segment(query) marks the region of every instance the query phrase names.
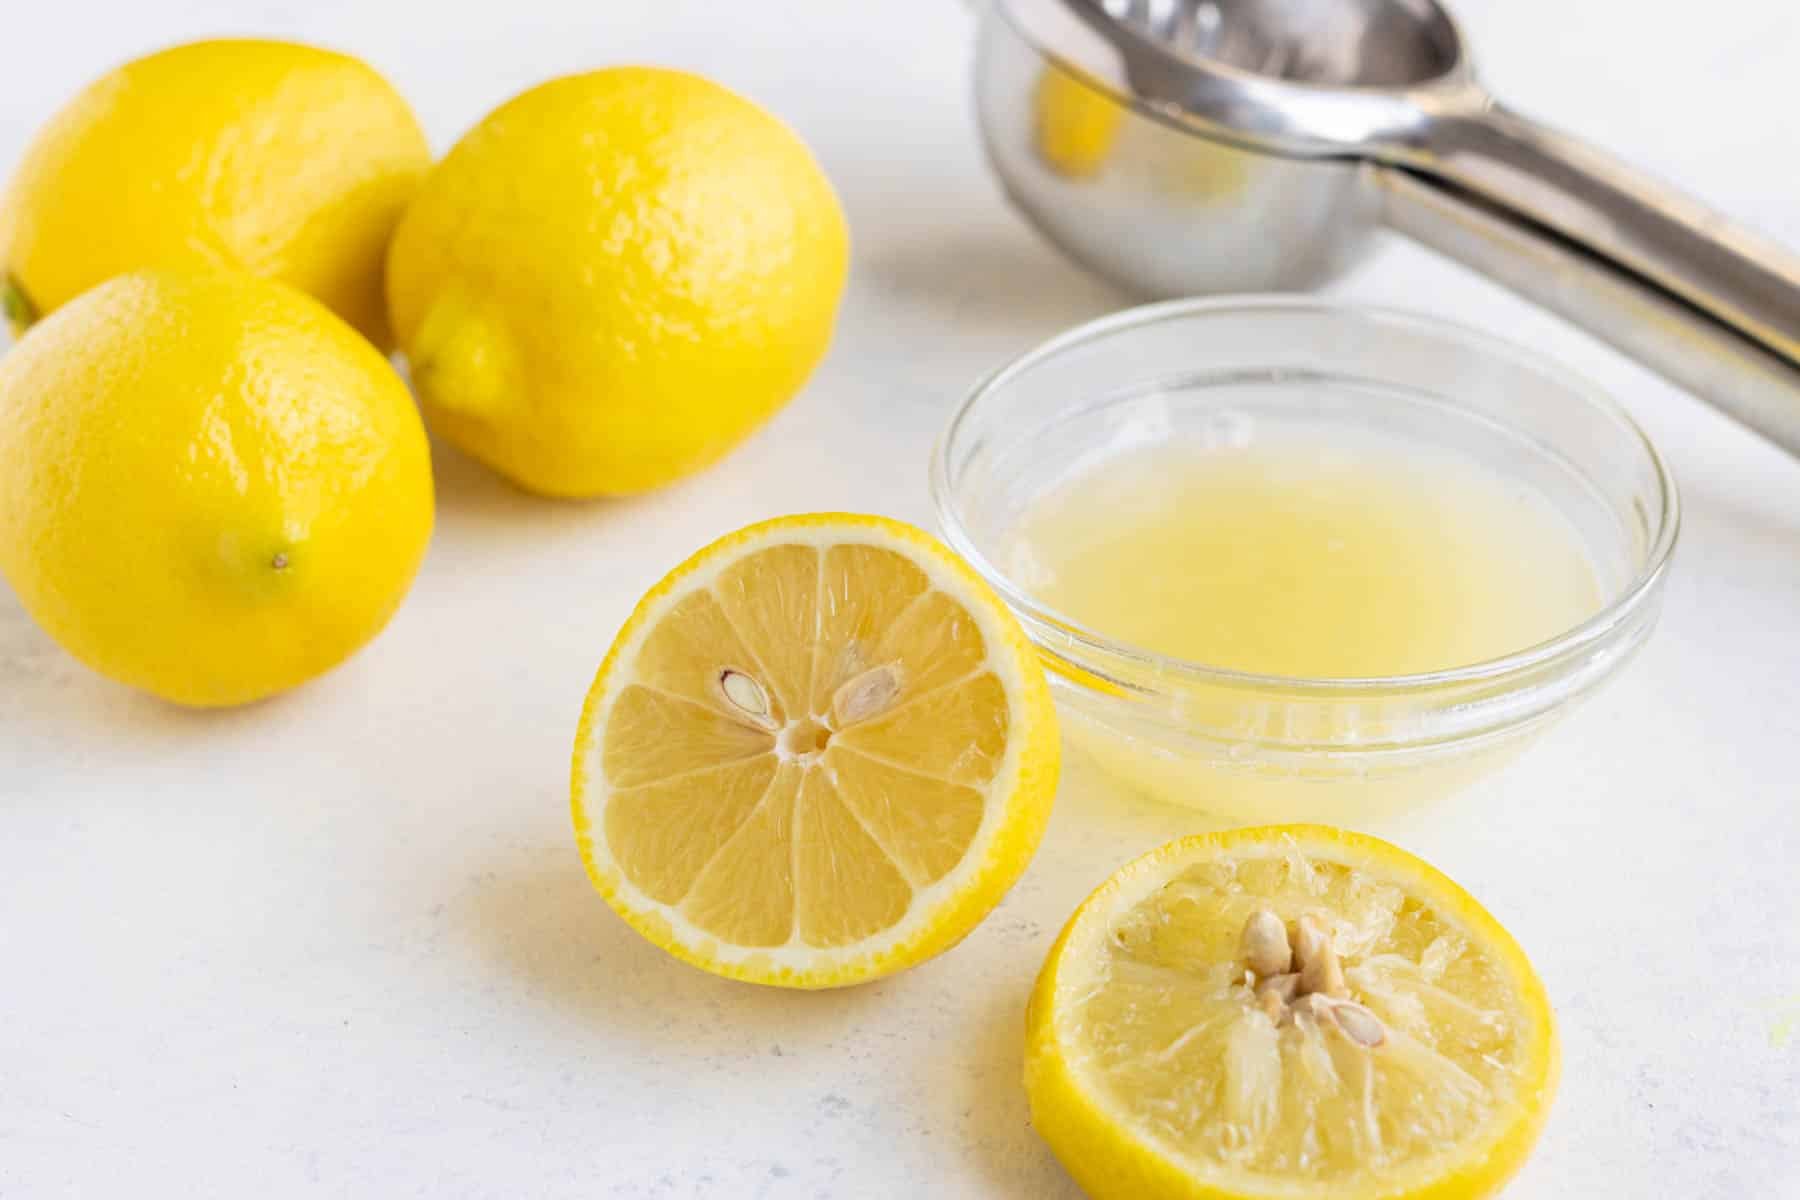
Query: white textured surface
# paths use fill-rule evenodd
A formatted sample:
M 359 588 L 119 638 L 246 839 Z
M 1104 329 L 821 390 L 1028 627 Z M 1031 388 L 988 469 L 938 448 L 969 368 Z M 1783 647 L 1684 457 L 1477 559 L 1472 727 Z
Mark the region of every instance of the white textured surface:
M 969 22 L 954 0 L 871 3 L 264 0 L 55 0 L 7 12 L 0 164 L 63 98 L 110 63 L 160 44 L 218 30 L 297 34 L 367 55 L 416 102 L 440 147 L 495 103 L 547 75 L 628 60 L 699 68 L 761 99 L 803 130 L 842 189 L 856 235 L 855 274 L 834 353 L 805 394 L 762 435 L 706 476 L 643 501 L 575 506 L 527 500 L 451 453 L 439 455 L 441 524 L 418 587 L 386 635 L 343 670 L 280 702 L 214 717 L 177 713 L 90 676 L 48 643 L 0 588 L 0 1196 L 1064 1197 L 1074 1189 L 1027 1127 L 1018 1079 L 1022 999 L 1054 931 L 1083 894 L 1120 862 L 1196 823 L 1179 812 L 1109 800 L 1100 781 L 1074 771 L 1041 855 L 1006 903 L 962 946 L 922 970 L 850 993 L 790 996 L 723 982 L 664 959 L 611 915 L 585 885 L 566 819 L 567 754 L 580 700 L 599 657 L 637 594 L 693 546 L 752 517 L 811 507 L 856 507 L 926 521 L 925 452 L 953 397 L 1004 356 L 1121 300 L 1060 262 L 1007 213 L 980 165 L 965 106 Z M 1357 297 L 1430 307 L 1540 345 L 1611 385 L 1661 442 L 1684 484 L 1688 519 L 1662 631 L 1631 671 L 1501 779 L 1385 832 L 1460 878 L 1512 927 L 1542 968 L 1561 1014 L 1566 1078 L 1547 1134 L 1512 1198 L 1800 1196 L 1800 1039 L 1780 1047 L 1779 1022 L 1800 1010 L 1800 467 L 1552 319 L 1416 249 L 1393 245 L 1341 290 Z M 1789 244 L 1800 244 L 1794 177 L 1800 9 L 1774 0 L 1471 0 L 1462 14 L 1493 85 L 1510 98 L 1690 185 Z

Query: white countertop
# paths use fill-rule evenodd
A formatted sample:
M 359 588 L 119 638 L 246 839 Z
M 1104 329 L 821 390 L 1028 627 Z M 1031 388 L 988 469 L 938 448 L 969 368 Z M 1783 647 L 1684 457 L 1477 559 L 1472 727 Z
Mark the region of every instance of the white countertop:
M 0 585 L 0 1196 L 1066 1197 L 1076 1190 L 1029 1128 L 1019 1079 L 1023 997 L 1055 931 L 1084 894 L 1123 861 L 1198 823 L 1183 811 L 1116 799 L 1076 763 L 1040 856 L 1004 904 L 957 950 L 906 975 L 849 992 L 798 995 L 733 984 L 682 966 L 640 940 L 588 889 L 567 819 L 568 755 L 580 700 L 614 631 L 639 593 L 695 545 L 755 517 L 808 508 L 866 508 L 928 524 L 925 454 L 951 403 L 979 373 L 1048 334 L 1125 302 L 1058 259 L 1007 211 L 979 159 L 966 102 L 970 20 L 954 0 L 877 3 L 267 0 L 52 0 L 10 13 L 0 94 L 0 164 L 12 163 L 37 122 L 104 66 L 164 43 L 217 31 L 294 34 L 367 56 L 411 97 L 441 148 L 497 102 L 552 74 L 643 60 L 698 69 L 755 96 L 801 129 L 841 189 L 855 233 L 855 269 L 834 351 L 805 393 L 764 432 L 713 471 L 641 501 L 572 505 L 530 500 L 450 451 L 439 452 L 440 524 L 421 579 L 390 629 L 351 663 L 300 693 L 245 711 L 196 716 L 132 694 L 82 670 L 37 631 Z M 1560 1014 L 1566 1073 L 1548 1132 L 1508 1198 L 1800 1196 L 1800 988 L 1800 466 L 1561 323 L 1422 251 L 1395 242 L 1338 290 L 1351 297 L 1429 307 L 1536 344 L 1610 385 L 1660 442 L 1683 484 L 1687 519 L 1662 627 L 1639 661 L 1505 775 L 1433 810 L 1378 829 L 1461 879 L 1515 932 L 1542 970 Z M 1505 97 L 1687 184 L 1787 244 L 1800 245 L 1796 165 L 1800 8 L 1773 0 L 1468 0 L 1460 10 L 1490 81 Z

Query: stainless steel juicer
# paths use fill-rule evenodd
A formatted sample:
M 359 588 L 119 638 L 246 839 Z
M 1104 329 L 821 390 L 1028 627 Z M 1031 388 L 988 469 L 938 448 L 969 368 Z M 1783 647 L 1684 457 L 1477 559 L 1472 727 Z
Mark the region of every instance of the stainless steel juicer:
M 1502 107 L 1478 84 L 1454 20 L 1431 0 L 990 0 L 983 15 L 976 70 L 977 109 L 989 158 L 1012 199 L 1048 237 L 1085 265 L 1137 291 L 1158 295 L 1311 288 L 1352 262 L 1382 224 L 1450 255 L 1579 323 L 1800 456 L 1800 259 L 1594 148 Z M 1071 170 L 1046 153 L 1046 81 L 1054 75 L 1116 114 L 1072 116 L 1095 145 L 1092 169 Z

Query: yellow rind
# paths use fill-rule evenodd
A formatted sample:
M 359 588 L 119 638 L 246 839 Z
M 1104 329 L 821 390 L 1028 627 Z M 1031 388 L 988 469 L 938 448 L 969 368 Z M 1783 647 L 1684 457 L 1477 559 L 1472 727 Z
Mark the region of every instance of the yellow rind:
M 756 523 L 718 539 L 690 556 L 640 599 L 599 668 L 582 710 L 572 762 L 571 811 L 579 848 L 591 881 L 610 907 L 646 939 L 677 958 L 715 974 L 748 982 L 801 989 L 833 988 L 867 982 L 923 962 L 957 944 L 991 911 L 1029 863 L 1047 825 L 1060 770 L 1060 739 L 1050 693 L 1035 652 L 998 597 L 971 568 L 930 535 L 908 524 L 877 516 L 847 513 L 821 513 L 781 517 Z M 700 570 L 764 544 L 779 544 L 779 534 L 818 530 L 877 533 L 901 542 L 949 573 L 966 589 L 955 598 L 981 620 L 991 655 L 1012 661 L 1022 690 L 1010 736 L 1023 739 L 1012 756 L 1016 766 L 995 837 L 975 875 L 931 910 L 910 936 L 873 955 L 853 946 L 816 952 L 820 965 L 799 970 L 754 954 L 734 962 L 721 959 L 717 939 L 698 937 L 684 940 L 661 913 L 595 852 L 595 821 L 585 802 L 590 786 L 586 758 L 598 730 L 597 720 L 611 694 L 622 648 L 636 644 L 636 635 L 670 594 L 679 590 Z M 990 787 L 996 791 L 1004 785 L 998 777 Z
M 113 277 L 145 269 L 236 270 L 290 285 L 316 298 L 383 350 L 391 346 L 382 282 L 387 243 L 431 162 L 430 144 L 409 105 L 381 74 L 357 58 L 310 45 L 271 39 L 219 38 L 175 45 L 124 63 L 83 88 L 39 128 L 0 190 L 0 276 L 12 277 L 11 319 L 18 331 Z
M 1455 882 L 1425 862 L 1378 838 L 1327 826 L 1298 824 L 1241 828 L 1192 836 L 1172 842 L 1127 864 L 1093 892 L 1068 921 L 1048 955 L 1029 1002 L 1026 1021 L 1025 1079 L 1033 1125 L 1068 1171 L 1094 1200 L 1322 1200 L 1476 1200 L 1494 1195 L 1523 1165 L 1547 1121 L 1560 1073 L 1560 1052 L 1553 1016 L 1541 981 L 1512 935 Z M 1410 894 L 1419 896 L 1456 921 L 1504 964 L 1534 1025 L 1514 1119 L 1486 1135 L 1455 1163 L 1433 1169 L 1427 1178 L 1397 1170 L 1372 1187 L 1354 1191 L 1302 1181 L 1271 1187 L 1265 1179 L 1229 1178 L 1222 1168 L 1209 1180 L 1184 1164 L 1176 1153 L 1130 1127 L 1080 1080 L 1057 1034 L 1059 1004 L 1070 948 L 1105 930 L 1122 894 L 1145 876 L 1168 877 L 1179 866 L 1218 853 L 1292 837 L 1304 850 L 1363 869 L 1388 869 Z
M 378 634 L 397 612 L 426 556 L 435 517 L 430 448 L 415 406 L 392 366 L 368 341 L 320 302 L 287 285 L 233 271 L 166 269 L 117 275 L 42 318 L 0 360 L 0 571 L 34 620 L 72 656 L 109 678 L 183 706 L 210 708 L 251 703 L 301 685 L 340 664 Z
M 562 499 L 639 494 L 693 474 L 722 458 L 798 394 L 828 352 L 849 270 L 850 234 L 839 200 L 817 159 L 794 130 L 753 102 L 708 79 L 662 67 L 618 66 L 546 80 L 484 116 L 428 173 L 387 246 L 385 289 L 390 325 L 414 369 L 415 392 L 432 431 L 529 492 Z

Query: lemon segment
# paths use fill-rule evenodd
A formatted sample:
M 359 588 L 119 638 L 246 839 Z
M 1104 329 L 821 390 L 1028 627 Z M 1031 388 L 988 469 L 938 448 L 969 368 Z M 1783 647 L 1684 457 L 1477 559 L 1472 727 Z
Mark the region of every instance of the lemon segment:
M 576 741 L 572 806 L 578 838 L 595 885 L 621 915 L 660 947 L 716 973 L 764 983 L 815 988 L 855 983 L 909 966 L 948 947 L 973 928 L 1023 870 L 1044 829 L 1056 783 L 1059 751 L 1054 714 L 1037 657 L 1001 603 L 967 567 L 925 533 L 883 518 L 829 514 L 778 519 L 732 534 L 695 555 L 648 594 L 621 631 L 590 692 Z
M 1178 841 L 1124 868 L 1078 909 L 1049 956 L 1029 1008 L 1026 1076 L 1035 1125 L 1077 1179 L 1096 1197 L 1327 1197 L 1359 1200 L 1489 1196 L 1519 1167 L 1541 1129 L 1555 1088 L 1558 1061 L 1553 1020 L 1542 985 L 1514 940 L 1460 888 L 1426 864 L 1376 839 L 1314 825 L 1233 830 Z

